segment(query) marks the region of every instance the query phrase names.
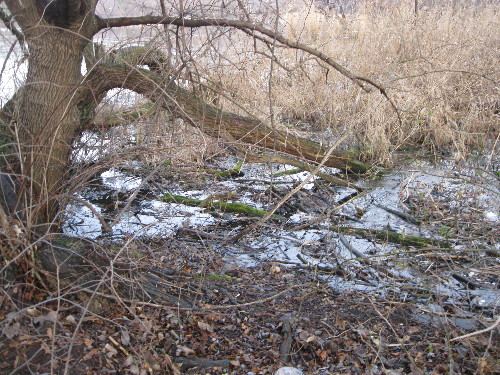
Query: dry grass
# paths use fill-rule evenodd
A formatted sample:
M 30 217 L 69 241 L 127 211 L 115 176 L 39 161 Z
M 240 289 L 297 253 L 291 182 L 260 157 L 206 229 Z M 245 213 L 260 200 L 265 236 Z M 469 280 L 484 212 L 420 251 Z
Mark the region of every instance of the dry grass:
M 319 129 L 328 131 L 332 138 L 348 129 L 352 134 L 350 145 L 362 149 L 366 158 L 390 164 L 393 151 L 408 145 L 424 145 L 434 151 L 451 151 L 457 153 L 458 158 L 466 156 L 474 149 L 482 150 L 493 143 L 497 137 L 498 107 L 498 53 L 500 38 L 497 5 L 425 8 L 416 15 L 410 2 L 389 8 L 361 8 L 343 18 L 334 13 L 316 9 L 310 1 L 304 0 L 304 4 L 281 13 L 278 26 L 289 38 L 313 45 L 353 71 L 381 82 L 397 104 L 403 121 L 399 123 L 396 114 L 384 97 L 376 92 L 366 94 L 348 80 L 302 52 L 265 45 L 257 41 L 242 38 L 240 34 L 224 34 L 224 59 L 216 59 L 205 65 L 206 59 L 197 61 L 200 72 L 208 71 L 213 82 L 219 82 L 224 89 L 220 102 L 225 108 L 235 111 L 248 111 L 268 120 L 275 118 L 291 125 L 307 122 Z M 274 53 L 276 60 L 272 64 L 268 56 Z
M 498 113 L 500 105 L 498 93 L 500 36 L 497 18 L 499 6 L 485 1 L 482 5 L 456 5 L 469 2 L 454 1 L 454 7 L 443 1 L 434 1 L 432 7 L 423 7 L 415 14 L 413 1 L 400 1 L 398 5 L 387 6 L 392 1 L 357 2 L 357 9 L 343 17 L 333 10 L 318 9 L 313 0 L 290 0 L 283 3 L 278 15 L 265 7 L 249 14 L 253 21 L 283 33 L 289 39 L 313 46 L 355 73 L 382 83 L 398 108 L 401 120 L 386 99 L 376 91 L 367 94 L 346 78 L 306 53 L 247 37 L 239 30 L 220 28 L 185 30 L 172 28 L 167 37 L 162 27 L 149 29 L 147 36 L 141 32 L 141 38 L 147 38 L 157 49 L 167 39 L 164 51 L 177 50 L 171 57 L 171 71 L 179 84 L 203 94 L 207 100 L 229 111 L 253 115 L 275 125 L 297 130 L 317 130 L 316 138 L 322 143 L 333 144 L 342 133 L 351 134 L 344 147 L 359 149 L 364 159 L 388 165 L 393 164 L 393 152 L 402 148 L 420 146 L 437 154 L 454 152 L 457 160 L 467 157 L 473 151 L 491 152 L 492 145 L 499 145 Z M 186 124 L 165 126 L 165 118 L 156 117 L 151 125 L 151 118 L 144 119 L 144 129 L 138 127 L 136 131 L 144 147 L 151 149 L 140 157 L 150 163 L 170 157 L 181 162 L 191 161 L 198 164 L 222 151 L 217 142 L 191 129 Z M 226 14 L 230 18 L 246 18 L 233 1 L 234 17 Z M 215 14 L 218 8 L 213 4 Z M 127 138 L 120 134 L 119 139 Z

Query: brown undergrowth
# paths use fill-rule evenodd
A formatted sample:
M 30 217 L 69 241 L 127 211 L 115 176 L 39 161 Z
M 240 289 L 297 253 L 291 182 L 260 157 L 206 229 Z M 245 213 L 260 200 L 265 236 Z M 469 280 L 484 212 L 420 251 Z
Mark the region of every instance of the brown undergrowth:
M 317 275 L 317 270 L 304 267 L 288 268 L 269 263 L 251 269 L 224 263 L 218 252 L 203 240 L 167 238 L 144 242 L 132 241 L 120 249 L 120 259 L 142 271 L 154 268 L 172 271 L 169 287 L 179 296 L 194 301 L 194 307 L 164 306 L 126 301 L 114 295 L 103 311 L 89 310 L 88 291 L 81 292 L 80 285 L 60 287 L 51 295 L 35 283 L 33 273 L 26 272 L 25 283 L 7 280 L 0 294 L 0 319 L 2 331 L 0 373 L 61 373 L 72 374 L 117 373 L 178 373 L 174 362 L 188 356 L 221 361 L 227 369 L 206 369 L 202 373 L 269 374 L 283 364 L 301 367 L 309 374 L 354 373 L 392 374 L 413 373 L 493 373 L 499 370 L 495 358 L 499 351 L 496 331 L 454 342 L 448 340 L 465 333 L 444 319 L 430 325 L 417 318 L 422 311 L 410 302 L 355 292 L 336 294 Z M 327 144 L 349 129 L 351 135 L 349 145 L 359 149 L 365 158 L 391 164 L 394 150 L 410 145 L 422 145 L 434 151 L 455 151 L 458 159 L 498 141 L 497 53 L 499 42 L 495 5 L 473 8 L 430 8 L 415 14 L 403 5 L 387 10 L 361 9 L 343 19 L 325 14 L 308 4 L 308 12 L 296 13 L 291 9 L 279 16 L 279 25 L 290 38 L 313 44 L 354 71 L 382 82 L 399 108 L 402 124 L 387 101 L 375 92 L 369 94 L 304 54 L 254 42 L 247 44 L 230 32 L 220 39 L 227 56 L 217 55 L 217 65 L 206 59 L 195 61 L 197 73 L 211 78 L 198 83 L 207 99 L 229 111 L 254 114 L 270 123 L 280 122 L 292 130 L 322 131 L 316 139 Z M 174 123 L 166 129 L 167 115 L 159 113 L 131 130 L 123 125 L 106 134 L 112 141 L 98 152 L 108 156 L 110 168 L 118 163 L 118 151 L 133 144 L 123 159 L 131 155 L 148 165 L 187 163 L 200 165 L 221 151 L 218 142 L 187 130 L 187 123 Z M 417 205 L 419 217 L 431 221 L 438 214 L 434 228 L 444 236 L 465 237 L 472 242 L 483 234 L 481 245 L 492 245 L 497 233 L 478 224 L 481 215 L 425 200 Z M 450 271 L 461 261 L 463 275 L 468 270 L 470 257 L 460 253 L 447 256 L 431 254 L 425 271 L 440 279 L 442 264 L 430 258 L 447 261 Z M 496 283 L 498 267 L 488 258 L 477 258 L 475 265 L 491 271 L 491 279 L 479 280 Z M 109 271 L 106 282 L 113 283 L 119 275 Z M 114 244 L 105 250 L 112 260 Z M 430 296 L 429 289 L 415 291 Z M 322 251 L 326 244 L 312 244 Z M 185 369 L 194 373 L 201 373 L 199 369 Z M 236 250 L 249 251 L 243 245 Z M 408 262 L 415 261 L 410 252 Z
M 357 292 L 339 295 L 310 272 L 303 269 L 284 268 L 271 263 L 250 269 L 224 264 L 222 260 L 198 245 L 171 240 L 166 242 L 134 243 L 135 254 L 147 254 L 148 266 L 161 266 L 179 277 L 176 285 L 180 295 L 188 284 L 197 286 L 197 304 L 192 310 L 172 307 L 160 308 L 147 304 L 123 305 L 116 303 L 106 311 L 99 313 L 87 311 L 74 299 L 49 295 L 29 285 L 15 284 L 5 288 L 0 299 L 0 315 L 4 323 L 0 352 L 2 356 L 0 372 L 21 374 L 42 373 L 94 374 L 98 373 L 175 374 L 182 365 L 182 373 L 201 374 L 270 374 L 283 364 L 301 367 L 308 374 L 352 374 L 369 372 L 374 374 L 433 373 L 493 373 L 496 365 L 491 355 L 480 356 L 486 350 L 492 353 L 495 347 L 486 334 L 451 344 L 449 339 L 460 334 L 460 330 L 448 325 L 428 325 L 417 318 L 423 311 L 411 304 L 382 299 Z M 220 368 L 190 368 L 186 357 L 194 360 L 217 360 Z
M 498 136 L 498 51 L 500 39 L 497 17 L 499 7 L 495 4 L 469 5 L 460 1 L 453 7 L 442 4 L 423 8 L 415 15 L 412 2 L 401 2 L 397 5 L 377 8 L 359 6 L 357 10 L 342 17 L 338 13 L 321 10 L 311 1 L 295 1 L 280 14 L 277 27 L 283 29 L 287 37 L 313 46 L 356 73 L 382 83 L 397 106 L 401 122 L 392 107 L 384 97 L 375 91 L 368 95 L 355 84 L 307 54 L 273 45 L 271 40 L 267 45 L 227 35 L 224 42 L 232 47 L 225 56 L 224 65 L 210 64 L 204 67 L 202 59 L 199 63 L 201 72 L 208 72 L 211 78 L 206 85 L 219 92 L 217 99 L 223 107 L 239 111 L 243 108 L 269 121 L 283 122 L 291 128 L 308 126 L 324 131 L 321 142 L 331 142 L 348 129 L 353 134 L 348 144 L 360 150 L 366 158 L 384 163 L 392 163 L 392 151 L 408 145 L 421 145 L 435 152 L 452 151 L 465 158 L 470 152 L 492 144 Z M 272 63 L 268 56 L 275 56 Z

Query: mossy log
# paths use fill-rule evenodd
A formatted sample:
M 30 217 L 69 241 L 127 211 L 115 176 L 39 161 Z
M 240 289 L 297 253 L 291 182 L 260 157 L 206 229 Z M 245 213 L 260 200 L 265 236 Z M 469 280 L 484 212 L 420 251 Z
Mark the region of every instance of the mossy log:
M 236 165 L 233 167 L 229 169 L 222 171 L 218 171 L 214 174 L 218 177 L 238 177 L 242 175 L 241 169 L 243 165 L 243 161 L 238 161 Z
M 164 202 L 179 203 L 191 206 L 200 207 L 213 208 L 223 212 L 227 212 L 238 213 L 253 216 L 262 217 L 267 214 L 267 212 L 241 203 L 235 202 L 218 201 L 213 199 L 208 199 L 202 200 L 185 197 L 177 195 L 166 194 L 161 197 Z M 278 215 L 273 215 L 272 218 L 282 221 L 287 219 L 282 216 Z
M 243 161 L 239 161 L 235 166 L 231 168 L 226 170 L 222 170 L 206 168 L 198 168 L 194 169 L 192 168 L 188 169 L 188 171 L 193 170 L 191 171 L 201 172 L 213 175 L 216 177 L 225 178 L 229 179 L 230 178 L 243 176 L 241 169 L 243 165 Z
M 293 168 L 295 169 L 291 169 L 282 171 L 275 173 L 271 176 L 276 177 L 291 175 L 297 174 L 303 172 L 303 170 L 299 168 Z
M 328 147 L 323 147 L 317 143 L 300 137 L 284 129 L 279 130 L 257 119 L 224 111 L 204 101 L 192 92 L 179 86 L 172 80 L 153 71 L 114 64 L 100 64 L 92 70 L 84 83 L 89 92 L 82 91 L 83 97 L 81 102 L 90 101 L 101 93 L 117 87 L 130 89 L 147 97 L 154 103 L 158 104 L 185 119 L 208 135 L 236 142 L 241 142 L 263 148 L 284 153 L 317 163 L 323 159 L 328 151 Z M 347 151 L 334 151 L 330 157 L 325 161 L 324 166 L 337 168 L 354 173 L 366 173 L 373 167 L 357 160 Z
M 404 246 L 422 247 L 433 246 L 438 246 L 444 248 L 450 248 L 451 244 L 447 241 L 440 240 L 416 236 L 410 236 L 387 230 L 380 230 L 346 227 L 332 227 L 329 229 L 349 234 L 356 235 L 370 240 L 374 239 L 403 245 Z

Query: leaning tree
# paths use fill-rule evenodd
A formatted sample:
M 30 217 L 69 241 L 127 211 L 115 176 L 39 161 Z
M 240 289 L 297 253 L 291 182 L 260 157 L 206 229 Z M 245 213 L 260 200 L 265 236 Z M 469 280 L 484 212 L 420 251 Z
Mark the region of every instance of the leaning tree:
M 5 0 L 6 8 L 0 8 L 2 20 L 28 50 L 28 68 L 25 83 L 7 104 L 2 108 L 0 125 L 3 129 L 2 140 L 10 146 L 11 153 L 4 152 L 3 175 L 16 176 L 16 183 L 2 183 L 3 197 L 10 197 L 0 213 L 0 222 L 5 233 L 16 228 L 16 220 L 26 223 L 28 228 L 40 228 L 35 232 L 46 233 L 57 226 L 56 215 L 64 208 L 61 204 L 69 174 L 70 153 L 73 141 L 82 131 L 91 126 L 95 109 L 108 91 L 117 87 L 130 89 L 173 111 L 207 134 L 278 151 L 316 163 L 323 161 L 324 165 L 363 173 L 369 167 L 342 152 L 329 152 L 318 144 L 278 130 L 261 121 L 232 113 L 227 113 L 197 97 L 193 92 L 183 87 L 161 69 L 155 69 L 153 63 L 142 62 L 142 66 L 149 65 L 149 70 L 102 54 L 102 50 L 93 44 L 93 37 L 101 30 L 126 26 L 154 24 L 173 25 L 180 28 L 216 27 L 238 29 L 245 37 L 256 38 L 265 43 L 278 44 L 305 51 L 367 90 L 373 86 L 385 95 L 384 88 L 368 79 L 355 75 L 337 63 L 330 57 L 311 47 L 286 38 L 276 30 L 254 22 L 243 11 L 241 19 L 197 18 L 187 15 L 168 15 L 163 5 L 163 13 L 135 17 L 103 18 L 96 14 L 97 0 Z M 86 58 L 87 72 L 82 76 L 82 62 Z M 22 206 L 22 212 L 15 215 L 13 211 L 19 211 Z M 12 196 L 16 197 L 12 204 Z

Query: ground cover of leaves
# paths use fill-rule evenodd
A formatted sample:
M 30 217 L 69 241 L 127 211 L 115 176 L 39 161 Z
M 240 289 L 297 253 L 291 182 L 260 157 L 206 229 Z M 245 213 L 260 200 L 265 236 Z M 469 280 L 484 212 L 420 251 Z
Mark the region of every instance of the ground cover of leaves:
M 451 324 L 425 324 L 416 316 L 426 313 L 410 303 L 392 301 L 357 292 L 339 294 L 315 276 L 314 269 L 291 269 L 270 262 L 255 268 L 229 267 L 217 256 L 181 241 L 172 240 L 165 243 L 136 244 L 135 252 L 154 253 L 157 264 L 176 271 L 179 276 L 171 289 L 194 302 L 193 309 L 113 302 L 105 311 L 89 312 L 81 296 L 63 292 L 50 296 L 27 284 L 10 284 L 0 296 L 0 323 L 3 331 L 0 343 L 0 373 L 5 374 L 242 374 L 271 374 L 284 364 L 300 368 L 307 374 L 400 374 L 493 373 L 498 370 L 499 336 L 494 332 L 453 342 L 448 340 L 465 333 Z

